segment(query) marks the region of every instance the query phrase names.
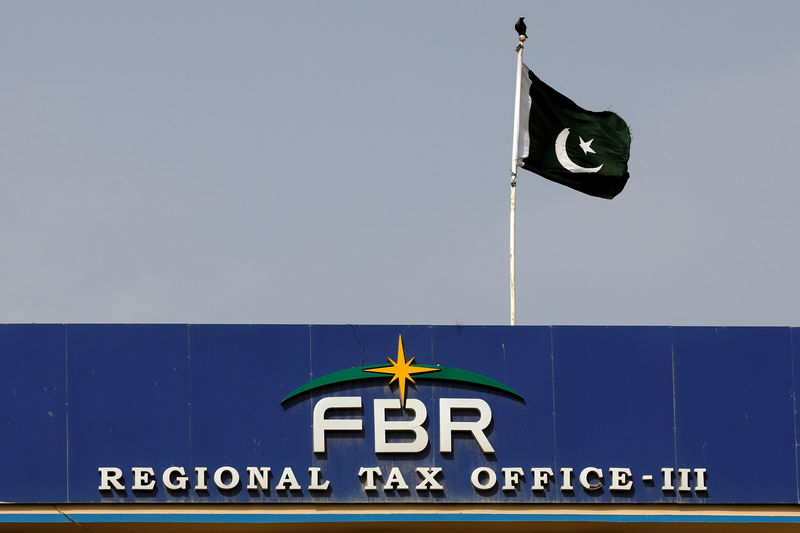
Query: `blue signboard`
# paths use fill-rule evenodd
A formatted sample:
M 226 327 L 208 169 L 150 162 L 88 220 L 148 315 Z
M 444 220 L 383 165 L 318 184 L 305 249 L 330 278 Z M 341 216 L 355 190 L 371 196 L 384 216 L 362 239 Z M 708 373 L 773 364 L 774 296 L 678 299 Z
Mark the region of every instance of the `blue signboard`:
M 631 327 L 530 327 L 246 325 L 69 325 L 0 325 L 0 429 L 0 501 L 22 503 L 251 503 L 624 503 L 798 503 L 797 419 L 795 401 L 800 345 L 796 328 Z

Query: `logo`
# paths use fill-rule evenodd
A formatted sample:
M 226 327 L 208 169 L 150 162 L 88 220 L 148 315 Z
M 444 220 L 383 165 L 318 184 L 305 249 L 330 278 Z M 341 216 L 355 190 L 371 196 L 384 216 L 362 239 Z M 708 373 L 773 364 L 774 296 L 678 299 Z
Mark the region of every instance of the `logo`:
M 524 402 L 524 398 L 517 392 L 501 382 L 480 374 L 456 368 L 439 366 L 426 366 L 414 364 L 415 357 L 406 360 L 405 352 L 401 334 L 398 338 L 397 360 L 387 357 L 388 365 L 368 365 L 342 370 L 320 377 L 294 390 L 280 402 L 283 404 L 310 391 L 341 383 L 392 376 L 388 384 L 398 382 L 401 406 L 405 408 L 408 382 L 416 384 L 414 377 L 421 380 L 432 380 L 468 383 L 504 392 Z

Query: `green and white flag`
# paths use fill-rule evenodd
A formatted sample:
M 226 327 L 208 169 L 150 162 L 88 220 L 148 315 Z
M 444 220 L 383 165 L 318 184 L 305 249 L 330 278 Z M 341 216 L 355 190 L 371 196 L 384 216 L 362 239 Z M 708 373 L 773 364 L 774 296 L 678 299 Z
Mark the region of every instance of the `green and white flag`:
M 627 164 L 629 157 L 631 138 L 629 128 L 623 119 L 611 111 L 597 112 L 585 110 L 543 82 L 523 64 L 522 66 L 518 148 L 518 165 L 552 181 L 562 184 L 589 195 L 610 199 L 621 192 L 629 177 Z

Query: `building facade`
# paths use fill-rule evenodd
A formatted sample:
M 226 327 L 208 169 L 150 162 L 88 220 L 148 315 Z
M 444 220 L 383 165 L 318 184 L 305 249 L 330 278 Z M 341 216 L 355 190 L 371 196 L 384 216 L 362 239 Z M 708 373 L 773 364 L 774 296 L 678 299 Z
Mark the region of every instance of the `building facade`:
M 246 531 L 364 530 L 403 531 L 422 525 L 443 530 L 575 531 L 794 530 L 800 528 L 796 389 L 800 367 L 800 335 L 796 328 L 503 326 L 199 325 L 21 325 L 0 325 L 0 397 L 3 403 L 0 418 L 0 531 L 60 531 L 215 530 Z

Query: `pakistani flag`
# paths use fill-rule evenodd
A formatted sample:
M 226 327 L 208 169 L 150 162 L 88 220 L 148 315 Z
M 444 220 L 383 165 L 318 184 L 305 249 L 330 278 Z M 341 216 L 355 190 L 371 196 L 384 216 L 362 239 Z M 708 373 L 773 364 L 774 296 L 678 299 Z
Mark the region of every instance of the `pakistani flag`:
M 541 81 L 527 66 L 523 65 L 520 110 L 520 125 L 518 143 L 519 165 L 548 179 L 590 195 L 610 199 L 622 191 L 629 177 L 627 165 L 631 140 L 629 128 L 622 118 L 610 111 L 596 112 L 585 110 Z

